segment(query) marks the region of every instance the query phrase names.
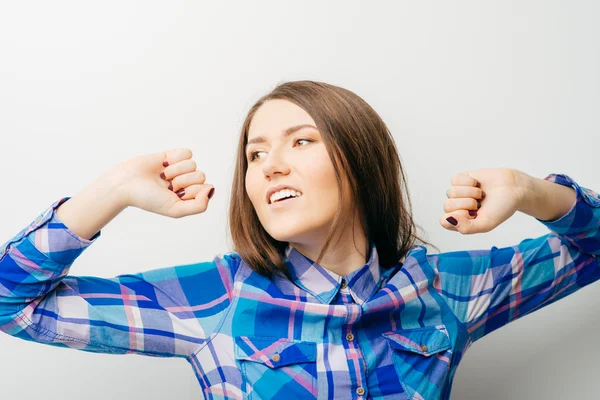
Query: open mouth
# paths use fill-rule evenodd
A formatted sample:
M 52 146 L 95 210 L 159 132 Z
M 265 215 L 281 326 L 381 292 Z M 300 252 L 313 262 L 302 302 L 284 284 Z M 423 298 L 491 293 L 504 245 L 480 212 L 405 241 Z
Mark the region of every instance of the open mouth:
M 271 203 L 270 204 L 270 205 L 274 205 L 282 203 L 291 202 L 289 201 L 297 199 L 302 196 L 290 196 L 292 197 L 288 197 L 276 200 Z

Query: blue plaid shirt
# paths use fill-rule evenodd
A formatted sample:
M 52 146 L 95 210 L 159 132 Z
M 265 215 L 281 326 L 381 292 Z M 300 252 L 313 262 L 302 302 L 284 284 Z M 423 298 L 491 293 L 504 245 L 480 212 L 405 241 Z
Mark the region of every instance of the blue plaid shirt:
M 600 196 L 564 175 L 551 174 L 545 179 L 577 190 L 577 201 L 567 215 L 546 224 L 551 233 L 510 247 L 428 254 L 426 247 L 417 245 L 395 266 L 385 269 L 379 266 L 377 250 L 372 245 L 366 265 L 344 277 L 328 271 L 288 245 L 285 256 L 292 280 L 258 275 L 234 252 L 219 255 L 209 261 L 117 276 L 111 279 L 68 276 L 73 261 L 101 235 L 97 233 L 90 241 L 78 237 L 56 218 L 55 209 L 69 197 L 57 201 L 0 249 L 0 331 L 22 339 L 91 352 L 179 357 L 189 362 L 207 399 L 432 399 L 448 399 L 457 367 L 471 343 L 509 322 L 541 308 L 599 279 L 600 227 Z

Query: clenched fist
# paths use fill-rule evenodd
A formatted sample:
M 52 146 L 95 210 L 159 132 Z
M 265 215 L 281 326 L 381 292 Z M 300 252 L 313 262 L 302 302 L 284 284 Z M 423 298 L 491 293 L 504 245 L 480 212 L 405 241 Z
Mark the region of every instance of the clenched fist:
M 490 231 L 508 219 L 520 208 L 526 191 L 525 186 L 528 175 L 518 170 L 505 168 L 496 168 L 492 169 L 485 169 L 458 174 L 452 178 L 451 187 L 447 192 L 448 199 L 444 202 L 444 213 L 440 219 L 440 223 L 444 228 L 466 234 L 482 233 Z
M 119 164 L 109 171 L 117 182 L 123 198 L 124 204 L 142 209 L 150 212 L 175 218 L 201 213 L 206 211 L 210 199 L 214 193 L 214 186 L 205 183 L 205 174 L 196 168 L 196 163 L 192 159 L 192 150 L 185 148 L 181 148 L 135 157 Z

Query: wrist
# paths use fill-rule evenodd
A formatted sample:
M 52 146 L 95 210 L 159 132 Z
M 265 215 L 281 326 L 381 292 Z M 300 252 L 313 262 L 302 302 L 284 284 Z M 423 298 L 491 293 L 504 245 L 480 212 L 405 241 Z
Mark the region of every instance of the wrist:
M 567 214 L 574 205 L 577 197 L 575 190 L 573 188 L 551 182 L 544 179 L 537 178 L 521 173 L 521 192 L 518 210 L 524 213 L 546 222 L 554 221 Z
M 517 184 L 517 210 L 529 214 L 528 212 L 537 201 L 539 197 L 539 186 L 537 181 L 538 179 L 518 170 L 514 170 Z
M 123 173 L 119 167 L 117 166 L 108 169 L 94 181 L 93 185 L 101 189 L 102 192 L 107 196 L 107 200 L 112 204 L 114 209 L 123 210 L 131 205 L 129 195 L 126 189 L 126 180 Z

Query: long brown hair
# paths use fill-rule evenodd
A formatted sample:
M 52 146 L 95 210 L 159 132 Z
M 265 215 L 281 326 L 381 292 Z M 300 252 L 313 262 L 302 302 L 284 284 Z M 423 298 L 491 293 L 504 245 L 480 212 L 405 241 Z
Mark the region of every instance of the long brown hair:
M 245 177 L 248 166 L 245 151 L 250 123 L 258 109 L 267 101 L 278 99 L 290 101 L 303 109 L 313 118 L 324 142 L 335 170 L 340 195 L 339 200 L 340 205 L 321 253 L 315 262 L 319 263 L 336 234 L 345 227 L 351 216 L 342 214 L 343 195 L 341 170 L 352 188 L 351 209 L 358 207 L 360 222 L 369 242 L 373 242 L 377 249 L 380 265 L 385 268 L 398 263 L 416 242 L 430 244 L 416 235 L 417 226 L 412 217 L 412 209 L 405 176 L 394 139 L 382 119 L 363 99 L 351 91 L 326 83 L 310 81 L 294 81 L 280 84 L 253 105 L 246 116 L 239 138 L 229 211 L 229 224 L 234 250 L 254 270 L 262 274 L 281 273 L 285 274 L 284 251 L 288 243 L 275 240 L 264 229 L 245 190 Z

